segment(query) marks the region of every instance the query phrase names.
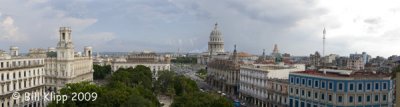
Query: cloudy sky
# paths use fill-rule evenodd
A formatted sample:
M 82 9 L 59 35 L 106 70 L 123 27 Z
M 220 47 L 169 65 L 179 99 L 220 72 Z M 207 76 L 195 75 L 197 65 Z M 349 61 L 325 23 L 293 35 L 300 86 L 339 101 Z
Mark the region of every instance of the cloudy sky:
M 30 48 L 40 48 L 55 47 L 58 36 L 58 27 L 63 26 L 70 26 L 73 30 L 73 38 L 76 50 L 82 50 L 83 46 L 89 45 L 93 46 L 95 51 L 137 51 L 150 50 L 159 52 L 164 51 L 175 51 L 179 50 L 187 52 L 201 52 L 206 50 L 208 38 L 215 22 L 219 22 L 219 27 L 224 36 L 225 50 L 231 51 L 234 44 L 238 45 L 238 50 L 258 54 L 264 49 L 271 53 L 274 44 L 278 44 L 281 52 L 296 55 L 306 55 L 322 50 L 322 31 L 325 26 L 327 30 L 327 53 L 334 53 L 342 55 L 364 51 L 374 56 L 400 55 L 400 0 L 342 0 L 0 0 L 0 49 L 7 50 L 10 45 L 20 46 L 22 52 Z

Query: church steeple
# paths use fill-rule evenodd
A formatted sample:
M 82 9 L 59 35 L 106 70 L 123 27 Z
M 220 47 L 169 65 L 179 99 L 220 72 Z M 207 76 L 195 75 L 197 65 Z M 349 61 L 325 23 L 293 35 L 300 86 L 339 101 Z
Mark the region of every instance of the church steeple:
M 236 64 L 238 61 L 238 57 L 236 47 L 236 43 L 234 46 L 233 56 L 233 60 Z
M 266 58 L 265 49 L 263 49 L 262 58 L 264 60 Z
M 273 53 L 279 53 L 279 51 L 276 43 L 274 46 Z
M 236 43 L 234 46 L 234 53 L 236 53 L 237 52 L 236 47 Z

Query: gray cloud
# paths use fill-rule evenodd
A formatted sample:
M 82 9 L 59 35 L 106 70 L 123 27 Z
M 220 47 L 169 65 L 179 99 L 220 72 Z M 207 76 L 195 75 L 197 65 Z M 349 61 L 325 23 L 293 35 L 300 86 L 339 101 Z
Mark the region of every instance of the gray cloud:
M 5 49 L 11 44 L 16 44 L 26 48 L 55 46 L 58 36 L 57 30 L 59 26 L 71 26 L 73 30 L 73 38 L 77 48 L 86 45 L 91 45 L 95 47 L 95 51 L 139 51 L 143 50 L 164 51 L 176 51 L 179 49 L 186 52 L 200 52 L 206 50 L 210 32 L 213 28 L 213 23 L 218 22 L 224 37 L 226 51 L 233 51 L 233 44 L 237 44 L 239 50 L 257 54 L 261 53 L 263 49 L 267 49 L 267 52 L 271 52 L 274 44 L 278 44 L 281 51 L 297 55 L 306 55 L 322 49 L 322 30 L 324 25 L 328 30 L 327 41 L 328 53 L 337 53 L 342 55 L 346 55 L 350 52 L 359 51 L 363 51 L 358 47 L 362 47 L 371 40 L 360 37 L 352 37 L 352 35 L 330 35 L 335 30 L 340 29 L 347 26 L 336 16 L 329 15 L 330 10 L 318 6 L 320 1 L 316 0 L 253 0 L 249 1 L 237 0 L 128 0 L 120 1 L 98 0 L 31 0 L 29 1 L 19 0 L 13 1 L 0 1 L 0 20 L 2 23 L 7 15 L 15 21 L 10 28 L 16 28 L 20 36 L 26 38 L 26 42 L 17 43 L 5 42 L 0 42 L 0 48 Z M 370 18 L 364 19 L 360 17 L 353 20 L 354 24 L 361 23 L 367 25 L 362 30 L 365 32 L 372 33 L 380 31 L 384 18 Z M 9 34 L 4 26 L 0 31 L 3 34 Z M 399 32 L 389 32 L 385 35 L 395 35 Z M 0 36 L 0 41 L 5 41 L 5 39 Z
M 379 24 L 381 20 L 381 18 L 379 17 L 377 18 L 368 18 L 364 20 L 365 23 L 372 24 Z
M 8 41 L 6 42 L 0 42 L 0 49 L 7 49 L 7 47 L 11 45 L 15 45 L 20 47 L 22 52 L 26 52 L 30 48 L 40 48 L 55 47 L 57 41 L 58 35 L 58 28 L 62 26 L 73 27 L 73 35 L 79 35 L 83 30 L 97 22 L 97 19 L 93 18 L 84 18 L 69 16 L 66 11 L 54 9 L 52 5 L 49 5 L 47 0 L 33 0 L 29 1 L 21 0 L 11 0 L 6 1 L 0 1 L 0 7 L 2 7 L 0 11 L 2 15 L 0 19 L 2 22 L 2 27 L 0 27 L 0 31 L 8 37 L 6 38 L 0 38 L 0 41 Z M 42 42 L 47 41 L 49 42 Z

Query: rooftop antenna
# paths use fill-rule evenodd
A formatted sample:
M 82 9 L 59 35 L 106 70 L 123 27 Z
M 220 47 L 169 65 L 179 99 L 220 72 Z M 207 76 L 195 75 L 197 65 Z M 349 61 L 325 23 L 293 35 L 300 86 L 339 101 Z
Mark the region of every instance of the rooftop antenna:
M 324 59 L 325 55 L 325 40 L 326 30 L 324 26 L 323 35 L 323 52 L 322 59 Z M 326 74 L 325 64 L 325 60 L 323 60 L 323 68 L 322 66 L 324 74 Z

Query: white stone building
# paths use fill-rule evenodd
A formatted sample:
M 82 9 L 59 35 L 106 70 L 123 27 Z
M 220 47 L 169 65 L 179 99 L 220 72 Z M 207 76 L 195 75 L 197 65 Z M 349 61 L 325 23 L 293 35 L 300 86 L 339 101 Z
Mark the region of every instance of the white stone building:
M 218 28 L 218 24 L 216 23 L 213 30 L 211 32 L 209 37 L 208 48 L 207 52 L 204 52 L 200 54 L 197 58 L 198 65 L 199 64 L 206 64 L 212 60 L 214 58 L 224 59 L 228 59 L 230 55 L 228 54 L 230 53 L 225 52 L 224 47 L 224 43 L 222 34 L 219 30 Z
M 138 54 L 136 54 L 132 53 L 126 57 L 123 57 L 115 59 L 114 60 L 111 65 L 112 69 L 112 71 L 116 71 L 120 68 L 130 68 L 130 67 L 134 68 L 138 65 L 142 65 L 150 68 L 152 72 L 153 76 L 156 79 L 157 76 L 159 71 L 171 70 L 170 69 L 170 56 L 168 55 L 162 56 L 152 52 L 142 52 Z
M 25 93 L 25 92 L 42 94 L 45 89 L 44 88 L 45 83 L 44 82 L 44 58 L 35 58 L 19 56 L 18 53 L 18 47 L 10 47 L 10 55 L 4 51 L 0 50 L 0 74 L 1 78 L 0 85 L 0 91 L 1 107 L 11 107 L 30 106 L 34 106 L 39 107 L 44 106 L 44 102 L 40 99 L 28 102 L 24 102 L 24 97 L 20 97 L 19 99 L 15 99 L 11 96 L 14 92 Z
M 218 27 L 218 23 L 216 23 L 213 30 L 212 31 L 210 35 L 210 39 L 208 43 L 208 52 L 213 53 L 211 54 L 216 53 L 224 53 L 224 43 L 222 34 L 219 30 Z
M 283 105 L 288 102 L 286 102 L 288 97 L 284 95 L 280 94 L 276 94 L 278 93 L 282 93 L 283 89 L 279 88 L 282 91 L 269 91 L 271 92 L 267 91 L 276 87 L 267 86 L 269 85 L 267 84 L 283 84 L 281 81 L 287 80 L 290 72 L 300 71 L 304 71 L 305 69 L 305 65 L 303 64 L 299 64 L 285 65 L 282 63 L 280 64 L 259 64 L 245 65 L 240 67 L 239 83 L 240 85 L 239 94 L 239 98 L 243 101 L 250 103 L 250 105 L 266 107 L 270 103 L 274 103 L 271 101 L 281 101 L 279 105 Z M 275 82 L 273 83 L 267 83 L 269 82 Z M 274 98 L 274 100 L 270 99 Z M 278 81 L 275 80 L 280 80 Z
M 74 46 L 72 41 L 71 28 L 67 27 L 61 27 L 59 31 L 60 35 L 59 41 L 56 48 L 55 56 L 49 56 L 45 59 L 46 89 L 52 91 L 63 88 L 67 83 L 73 83 L 85 81 L 93 81 L 93 72 L 92 47 L 88 46 L 84 47 L 84 55 L 79 55 L 75 54 Z
M 84 47 L 84 55 L 80 55 L 74 54 L 74 48 L 71 37 L 71 29 L 66 27 L 60 27 L 60 38 L 56 49 L 54 48 L 49 48 L 49 50 L 38 48 L 30 49 L 27 56 L 20 56 L 18 47 L 12 46 L 10 49 L 10 54 L 0 50 L 0 74 L 1 78 L 0 85 L 0 91 L 1 107 L 18 107 L 22 106 L 33 107 L 44 107 L 48 102 L 44 101 L 42 96 L 44 92 L 57 92 L 68 83 L 75 83 L 85 81 L 93 81 L 92 52 L 92 47 Z M 26 92 L 38 94 L 37 99 L 35 100 L 26 101 L 21 100 L 26 96 L 22 95 Z M 19 92 L 22 96 L 18 99 L 11 99 L 13 92 Z

